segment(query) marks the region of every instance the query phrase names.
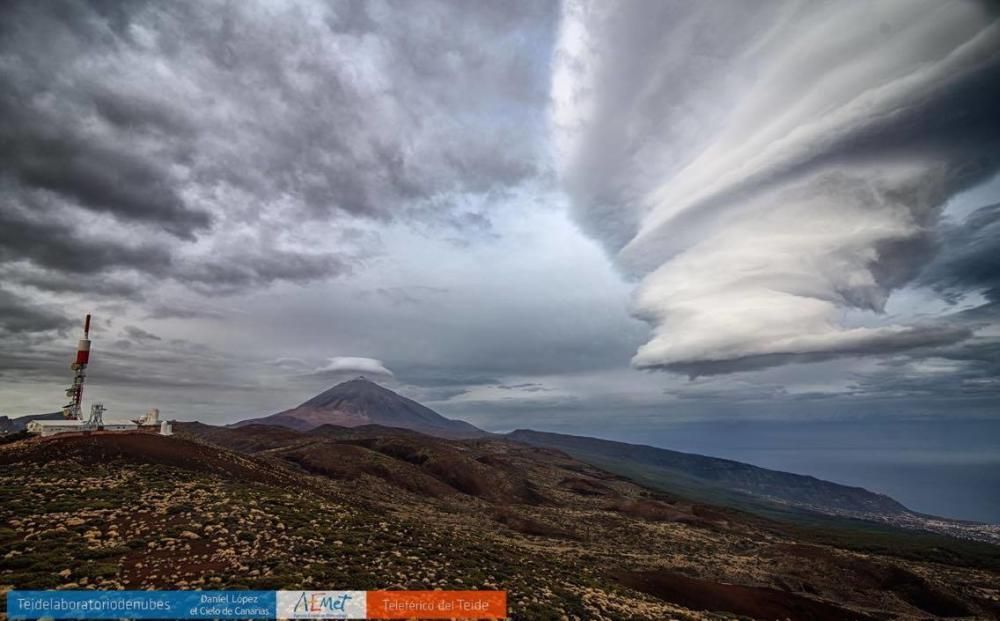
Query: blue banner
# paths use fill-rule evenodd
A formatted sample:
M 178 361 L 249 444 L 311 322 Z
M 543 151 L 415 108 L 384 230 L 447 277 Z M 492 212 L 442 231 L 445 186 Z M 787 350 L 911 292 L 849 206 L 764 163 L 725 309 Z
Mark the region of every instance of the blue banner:
M 7 614 L 9 619 L 34 619 L 42 617 L 59 619 L 276 619 L 276 591 L 120 591 L 68 590 L 64 591 L 12 591 L 7 594 Z

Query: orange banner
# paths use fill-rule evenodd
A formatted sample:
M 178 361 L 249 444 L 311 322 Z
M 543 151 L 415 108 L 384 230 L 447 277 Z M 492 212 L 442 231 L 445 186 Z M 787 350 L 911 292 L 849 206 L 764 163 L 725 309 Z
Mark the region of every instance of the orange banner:
M 372 619 L 502 619 L 507 617 L 506 592 L 502 591 L 367 591 L 367 618 Z

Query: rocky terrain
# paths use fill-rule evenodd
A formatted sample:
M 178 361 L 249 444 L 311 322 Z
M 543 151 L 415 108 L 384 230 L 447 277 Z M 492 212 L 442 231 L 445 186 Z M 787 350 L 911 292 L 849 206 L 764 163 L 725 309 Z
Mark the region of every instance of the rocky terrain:
M 818 514 L 862 520 L 893 527 L 930 532 L 1000 545 L 1000 525 L 976 523 L 918 514 L 888 496 L 807 476 L 777 471 L 729 460 L 652 447 L 578 436 L 521 429 L 504 435 L 487 433 L 464 421 L 449 419 L 426 407 L 362 377 L 335 385 L 294 408 L 269 416 L 236 422 L 232 427 L 263 425 L 287 428 L 289 433 L 318 430 L 326 425 L 354 428 L 363 433 L 375 427 L 414 431 L 437 437 L 453 439 L 503 437 L 522 443 L 562 450 L 582 461 L 621 475 L 666 493 L 676 494 L 704 502 L 739 509 L 774 519 L 813 522 Z M 25 424 L 35 418 L 62 418 L 60 413 L 15 418 L 0 417 L 0 444 L 26 439 Z
M 749 511 L 767 517 L 811 522 L 817 514 L 850 518 L 902 528 L 932 532 L 1000 545 L 1000 526 L 917 514 L 890 497 L 861 488 L 843 485 L 808 476 L 778 471 L 729 460 L 646 446 L 571 435 L 523 430 L 517 430 L 506 435 L 509 439 L 533 445 L 558 449 L 586 462 L 623 475 L 661 490 Z
M 803 530 L 741 512 L 658 492 L 580 461 L 561 451 L 494 438 L 447 440 L 395 428 L 322 426 L 307 433 L 257 424 L 234 429 L 186 423 L 174 437 L 130 433 L 24 440 L 0 446 L 0 588 L 316 588 L 507 589 L 512 619 L 536 619 L 923 619 L 931 617 L 1000 618 L 1000 551 L 983 543 L 971 548 L 948 538 L 895 540 Z
M 692 494 L 709 495 L 713 492 L 729 491 L 828 512 L 895 514 L 907 513 L 907 509 L 892 498 L 857 487 L 846 486 L 807 476 L 777 471 L 734 461 L 651 447 L 570 435 L 523 430 L 517 430 L 507 435 L 510 439 L 529 444 L 560 449 L 590 461 L 599 461 L 613 467 L 617 464 L 645 469 L 645 474 L 663 479 L 672 479 L 675 485 L 689 487 Z
M 582 461 L 621 475 L 664 492 L 751 512 L 766 517 L 784 520 L 813 522 L 818 514 L 855 519 L 902 528 L 925 531 L 990 543 L 1000 543 L 1000 526 L 973 523 L 917 514 L 888 496 L 807 476 L 777 471 L 729 460 L 652 447 L 571 435 L 517 429 L 503 437 L 517 442 L 561 450 Z M 441 438 L 499 438 L 462 421 L 447 419 L 431 409 L 364 378 L 360 377 L 337 385 L 292 409 L 263 418 L 244 420 L 232 426 L 239 427 L 265 424 L 300 431 L 320 430 L 324 425 L 357 428 L 363 431 L 373 426 L 415 431 Z

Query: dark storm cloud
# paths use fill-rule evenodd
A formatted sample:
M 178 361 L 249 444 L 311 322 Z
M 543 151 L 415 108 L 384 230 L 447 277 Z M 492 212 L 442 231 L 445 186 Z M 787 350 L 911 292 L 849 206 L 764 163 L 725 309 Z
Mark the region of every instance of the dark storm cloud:
M 403 394 L 422 403 L 445 401 L 464 394 L 472 387 L 495 385 L 502 381 L 495 377 L 482 375 L 470 370 L 464 365 L 457 369 L 452 367 L 435 368 L 424 365 L 416 365 L 396 371 L 397 388 Z
M 247 319 L 258 310 L 243 300 L 206 303 L 207 295 L 258 296 L 271 285 L 312 283 L 362 272 L 384 247 L 380 238 L 389 227 L 417 227 L 428 237 L 490 234 L 493 206 L 510 197 L 510 188 L 546 175 L 545 129 L 549 55 L 558 7 L 555 3 L 331 2 L 32 2 L 4 2 L 0 18 L 0 275 L 26 302 L 58 300 L 68 309 L 103 307 L 131 329 L 148 330 L 139 320 L 187 320 L 185 329 L 199 330 L 199 320 Z M 108 350 L 102 360 L 108 382 L 157 385 L 188 384 L 217 376 L 221 386 L 253 383 L 228 371 L 253 363 L 195 352 L 195 364 L 167 337 L 182 322 L 166 321 L 151 329 L 165 339 L 157 341 L 126 331 L 107 336 Z M 27 337 L 45 332 L 21 332 L 16 347 L 22 369 L 36 364 L 23 356 L 58 359 L 65 344 Z M 366 306 L 419 303 L 438 294 L 416 283 L 371 294 Z M 10 359 L 14 335 L 0 342 L 0 364 Z M 111 310 L 106 302 L 122 302 L 126 307 Z M 137 362 L 159 356 L 157 365 Z
M 139 342 L 152 341 L 160 341 L 163 339 L 156 335 L 136 326 L 126 326 L 124 330 L 125 333 L 129 338 Z
M 22 263 L 0 267 L 0 278 L 9 282 L 15 282 L 24 287 L 29 287 L 40 291 L 54 293 L 95 294 L 112 298 L 136 301 L 142 300 L 142 293 L 146 288 L 140 279 L 104 274 L 74 274 L 42 269 Z
M 23 297 L 0 288 L 0 333 L 23 333 L 44 332 L 54 330 L 64 330 L 72 326 L 74 322 L 54 309 L 35 303 Z
M 514 390 L 526 392 L 546 392 L 552 390 L 543 385 L 535 382 L 525 382 L 527 383 L 511 384 L 498 384 L 497 387 L 502 390 Z
M 946 321 L 935 324 L 916 326 L 884 334 L 881 338 L 860 340 L 855 343 L 844 343 L 820 353 L 758 355 L 717 361 L 709 360 L 661 365 L 660 368 L 688 375 L 692 378 L 761 369 L 788 364 L 816 362 L 842 357 L 887 355 L 900 351 L 950 345 L 968 338 L 973 334 L 972 328 L 960 325 L 949 325 Z
M 970 292 L 980 292 L 993 303 L 1000 303 L 1000 203 L 979 208 L 959 224 L 946 224 L 942 229 L 939 242 L 940 252 L 921 274 L 918 282 L 941 293 L 954 303 Z
M 82 274 L 104 272 L 118 268 L 124 268 L 166 275 L 172 258 L 166 247 L 151 244 L 131 245 L 119 238 L 100 237 L 85 235 L 80 227 L 59 219 L 57 215 L 39 216 L 46 211 L 46 201 L 32 203 L 31 209 L 18 209 L 11 205 L 5 205 L 0 212 L 0 262 L 28 261 L 36 266 L 63 273 Z
M 541 168 L 536 129 L 545 126 L 539 110 L 546 97 L 545 51 L 556 8 L 551 3 L 424 3 L 389 6 L 354 2 L 277 4 L 202 2 L 120 4 L 28 1 L 5 4 L 0 27 L 0 196 L 5 203 L 0 232 L 0 262 L 22 261 L 53 271 L 100 273 L 128 269 L 145 275 L 150 286 L 168 277 L 204 293 L 227 293 L 284 280 L 302 282 L 346 274 L 359 249 L 351 246 L 331 251 L 330 236 L 349 229 L 352 218 L 387 220 L 413 214 L 452 225 L 450 194 L 487 194 L 533 177 Z M 43 282 L 36 275 L 31 283 L 50 291 L 58 289 L 56 277 Z
M 260 196 L 290 195 L 319 214 L 337 212 L 384 219 L 398 214 L 407 203 L 424 201 L 447 192 L 484 192 L 523 180 L 537 169 L 530 141 L 508 132 L 524 115 L 516 98 L 523 95 L 544 100 L 544 80 L 525 50 L 516 48 L 508 28 L 530 26 L 532 19 L 551 19 L 551 6 L 456 4 L 430 2 L 382 11 L 375 5 L 292 5 L 276 9 L 277 19 L 265 19 L 251 8 L 187 5 L 200 26 L 177 33 L 185 47 L 164 52 L 178 61 L 195 49 L 214 62 L 201 70 L 224 90 L 239 97 L 240 134 L 232 134 L 226 126 L 215 130 L 238 146 L 207 165 L 204 172 Z
M 501 383 L 497 377 L 479 374 L 474 371 L 457 371 L 448 367 L 436 368 L 423 365 L 410 369 L 406 369 L 402 372 L 396 372 L 401 379 L 408 383 L 429 388 L 453 389 L 467 386 L 488 385 Z
M 915 280 L 915 284 L 936 291 L 953 304 L 965 302 L 970 295 L 979 294 L 986 298 L 986 303 L 941 317 L 938 324 L 965 330 L 969 336 L 960 342 L 924 347 L 893 357 L 882 363 L 878 371 L 859 375 L 852 391 L 859 394 L 889 396 L 965 397 L 1000 394 L 1000 341 L 991 330 L 1000 323 L 1000 203 L 979 208 L 957 223 L 947 219 L 937 230 L 934 239 L 934 256 Z M 980 301 L 972 296 L 973 303 Z
M 137 138 L 95 129 L 92 114 L 117 109 L 121 120 L 129 109 L 142 108 L 142 103 L 115 103 L 109 92 L 95 92 L 109 76 L 89 76 L 76 69 L 86 64 L 89 55 L 112 53 L 117 42 L 104 21 L 81 3 L 57 2 L 43 6 L 28 2 L 7 3 L 0 26 L 0 85 L 0 141 L 5 145 L 0 156 L 4 181 L 17 187 L 15 195 L 36 191 L 49 192 L 74 205 L 97 212 L 106 212 L 120 218 L 152 223 L 177 236 L 188 238 L 209 225 L 209 214 L 185 204 L 167 159 L 157 159 L 137 145 Z M 149 124 L 133 123 L 126 128 L 132 133 L 150 128 Z M 152 116 L 132 113 L 133 120 Z
M 157 388 L 218 390 L 225 389 L 248 391 L 260 388 L 259 374 L 247 372 L 250 367 L 245 361 L 241 366 L 236 359 L 205 348 L 195 348 L 183 342 L 146 340 L 139 342 L 120 340 L 101 349 L 99 362 L 92 363 L 90 371 L 91 381 L 102 386 L 137 387 L 147 391 Z
M 206 307 L 202 305 L 186 305 L 173 302 L 157 301 L 147 305 L 146 317 L 152 319 L 168 319 L 172 318 L 183 319 L 222 319 L 226 315 L 224 311 Z
M 236 293 L 253 286 L 265 286 L 275 281 L 303 282 L 350 272 L 350 265 L 337 255 L 328 253 L 316 254 L 272 250 L 258 254 L 235 252 L 219 259 L 189 261 L 178 268 L 175 274 L 176 278 L 199 292 L 210 294 Z
M 976 342 L 925 352 L 923 356 L 909 356 L 892 358 L 882 363 L 877 371 L 857 375 L 857 379 L 851 388 L 851 394 L 884 398 L 965 398 L 983 396 L 1000 397 L 1000 342 L 996 339 L 984 339 Z
M 14 135 L 10 127 L 0 129 L 0 139 L 6 142 L 5 155 L 0 162 L 7 175 L 24 188 L 49 191 L 72 203 L 94 211 L 107 212 L 122 219 L 142 221 L 157 225 L 175 235 L 193 240 L 194 231 L 208 227 L 209 219 L 207 213 L 186 209 L 165 175 L 149 162 L 144 162 L 131 155 L 91 144 L 78 137 Z M 18 132 L 26 127 L 7 110 L 0 108 L 0 118 L 7 118 Z
M 18 76 L 6 75 L 3 84 L 10 89 L 0 95 L 0 139 L 4 144 L 0 159 L 5 183 L 14 185 L 28 197 L 33 192 L 50 192 L 71 204 L 96 212 L 105 212 L 117 217 L 156 225 L 176 236 L 191 239 L 196 231 L 207 228 L 210 224 L 208 213 L 188 208 L 180 197 L 176 181 L 169 179 L 168 162 L 156 162 L 106 138 L 81 135 L 82 130 L 71 126 L 71 110 L 61 111 L 58 116 L 35 108 L 31 96 L 17 92 L 22 88 L 37 97 L 40 85 L 20 86 L 16 81 Z

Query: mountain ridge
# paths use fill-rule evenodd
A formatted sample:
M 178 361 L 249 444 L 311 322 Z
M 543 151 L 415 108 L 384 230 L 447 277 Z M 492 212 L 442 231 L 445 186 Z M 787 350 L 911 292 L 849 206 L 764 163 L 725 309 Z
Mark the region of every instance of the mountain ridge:
M 558 449 L 579 460 L 654 488 L 704 502 L 731 507 L 780 521 L 834 526 L 837 520 L 845 519 L 909 530 L 931 532 L 972 541 L 1000 544 L 1000 525 L 929 515 L 913 511 L 892 497 L 859 487 L 846 485 L 807 475 L 778 471 L 736 461 L 661 448 L 565 434 L 519 429 L 505 435 L 509 439 L 537 446 Z
M 104 432 L 17 441 L 0 446 L 0 559 L 4 583 L 24 589 L 176 589 L 180 588 L 286 590 L 335 586 L 367 590 L 505 590 L 511 619 L 685 619 L 691 621 L 728 618 L 837 620 L 948 617 L 1000 618 L 994 590 L 1000 570 L 1000 547 L 840 520 L 837 531 L 784 524 L 742 511 L 664 493 L 551 448 L 535 446 L 498 436 L 457 440 L 375 425 L 353 427 L 321 426 L 303 433 L 273 425 L 218 426 L 177 422 L 174 435 Z
M 294 407 L 269 416 L 240 421 L 231 425 L 237 427 L 252 424 L 268 424 L 286 427 L 300 431 L 307 431 L 326 424 L 348 427 L 356 427 L 370 424 L 414 430 L 434 436 L 450 438 L 467 438 L 486 437 L 488 433 L 464 421 L 446 418 L 433 410 L 361 376 L 338 384 Z
M 557 448 L 577 457 L 586 456 L 591 459 L 620 460 L 670 471 L 704 485 L 833 513 L 877 513 L 891 515 L 913 512 L 891 497 L 859 487 L 840 484 L 811 476 L 769 469 L 728 459 L 705 456 L 646 445 L 626 443 L 583 436 L 518 429 L 506 435 L 510 439 L 538 446 Z

